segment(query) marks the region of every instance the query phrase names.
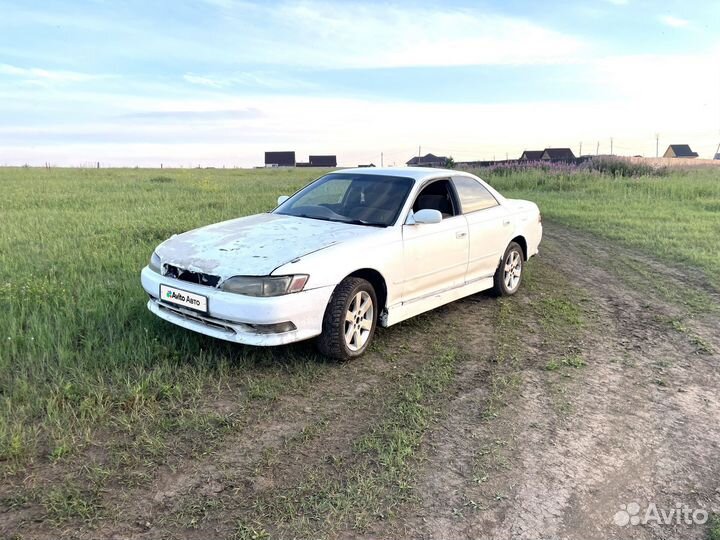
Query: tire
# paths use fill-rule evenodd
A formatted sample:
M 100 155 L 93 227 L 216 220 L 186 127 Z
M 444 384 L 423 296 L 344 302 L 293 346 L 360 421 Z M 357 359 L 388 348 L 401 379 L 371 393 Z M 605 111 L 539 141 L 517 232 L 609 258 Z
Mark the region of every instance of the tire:
M 494 276 L 494 281 L 493 292 L 498 296 L 509 296 L 515 294 L 519 288 L 522 281 L 522 274 L 524 262 L 524 255 L 521 246 L 515 242 L 511 242 L 508 246 L 499 264 Z
M 345 360 L 361 356 L 365 351 L 372 340 L 376 327 L 379 308 L 375 291 L 372 285 L 364 279 L 350 277 L 345 279 L 336 287 L 328 304 L 324 315 L 321 334 L 317 339 L 317 347 L 322 355 L 339 360 Z M 353 329 L 349 339 L 345 337 Z M 370 307 L 365 303 L 370 300 Z

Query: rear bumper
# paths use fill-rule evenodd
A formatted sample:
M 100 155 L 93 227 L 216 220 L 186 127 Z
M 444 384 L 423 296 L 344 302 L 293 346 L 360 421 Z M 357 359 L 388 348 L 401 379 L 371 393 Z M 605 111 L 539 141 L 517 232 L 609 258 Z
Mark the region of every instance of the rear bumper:
M 528 254 L 528 258 L 539 254 L 539 246 L 541 242 L 543 235 L 543 229 L 542 224 L 539 224 L 537 230 L 535 243 L 534 241 L 534 250 L 530 253 Z
M 224 340 L 251 345 L 264 346 L 280 345 L 312 338 L 321 333 L 324 312 L 334 288 L 330 286 L 277 297 L 259 298 L 223 292 L 211 287 L 194 284 L 160 275 L 146 267 L 141 272 L 142 287 L 150 297 L 147 306 L 150 311 L 162 319 L 187 329 Z M 159 293 L 161 284 L 206 296 L 208 300 L 208 313 L 201 313 L 161 301 Z M 294 330 L 275 333 L 264 327 L 289 322 L 295 326 Z

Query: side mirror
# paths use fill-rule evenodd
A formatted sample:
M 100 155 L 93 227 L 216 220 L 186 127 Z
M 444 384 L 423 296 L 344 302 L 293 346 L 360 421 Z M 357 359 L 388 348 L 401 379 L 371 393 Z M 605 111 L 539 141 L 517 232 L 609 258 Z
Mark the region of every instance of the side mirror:
M 289 199 L 289 196 L 285 195 L 282 195 L 277 198 L 277 203 L 278 207 L 280 205 Z
M 434 224 L 439 223 L 443 220 L 442 214 L 440 211 L 433 209 L 423 209 L 413 213 L 409 216 L 407 224 Z

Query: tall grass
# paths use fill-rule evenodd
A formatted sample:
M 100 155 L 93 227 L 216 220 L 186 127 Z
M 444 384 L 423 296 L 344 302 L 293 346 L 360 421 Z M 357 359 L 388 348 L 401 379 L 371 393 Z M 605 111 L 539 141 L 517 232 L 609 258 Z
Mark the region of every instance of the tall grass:
M 145 309 L 146 297 L 139 284 L 139 274 L 156 244 L 172 235 L 201 225 L 272 209 L 279 193 L 290 193 L 311 179 L 318 171 L 162 170 L 140 170 L 0 169 L 0 306 L 0 462 L 17 462 L 39 454 L 58 458 L 93 440 L 97 427 L 128 429 L 147 427 L 147 421 L 166 422 L 168 414 L 176 414 L 237 366 L 256 364 L 269 356 L 267 351 L 232 346 L 182 330 L 157 320 Z
M 312 357 L 311 348 L 285 349 L 281 357 L 270 350 L 239 347 L 194 334 L 162 322 L 147 312 L 138 274 L 155 246 L 168 236 L 194 227 L 274 208 L 277 195 L 294 191 L 319 174 L 317 170 L 152 170 L 0 169 L 0 448 L 0 466 L 18 466 L 37 456 L 59 459 L 115 430 L 144 437 L 182 425 L 202 429 L 219 420 L 197 406 L 207 392 L 227 385 L 234 376 L 262 385 L 277 366 L 303 373 L 324 369 Z M 478 172 L 507 195 L 537 200 L 545 216 L 667 258 L 701 267 L 718 283 L 720 276 L 716 262 L 720 244 L 720 179 L 713 171 L 696 171 L 663 176 L 619 177 L 595 171 L 559 169 Z M 147 440 L 149 449 L 159 441 Z
M 482 177 L 507 196 L 532 200 L 538 203 L 544 216 L 568 226 L 584 229 L 627 246 L 634 247 L 663 259 L 692 265 L 703 270 L 714 285 L 720 288 L 720 267 L 717 261 L 720 251 L 720 169 L 662 171 L 660 176 L 633 169 L 625 175 L 603 173 L 593 169 L 564 166 L 556 168 L 530 167 L 512 172 L 484 169 L 472 171 Z

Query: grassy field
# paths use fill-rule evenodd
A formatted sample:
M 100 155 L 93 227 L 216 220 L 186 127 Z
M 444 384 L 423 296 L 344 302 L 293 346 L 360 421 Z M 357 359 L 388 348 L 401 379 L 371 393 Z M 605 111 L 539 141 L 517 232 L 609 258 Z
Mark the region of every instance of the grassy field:
M 2 227 L 0 231 L 0 340 L 0 460 L 12 469 L 36 458 L 58 459 L 88 444 L 106 430 L 121 430 L 145 449 L 163 445 L 161 434 L 182 426 L 210 436 L 225 425 L 222 416 L 194 408 L 193 401 L 213 389 L 219 392 L 239 373 L 251 396 L 273 395 L 273 378 L 282 370 L 297 372 L 297 384 L 323 370 L 325 364 L 313 360 L 313 348 L 300 349 L 299 357 L 277 362 L 270 350 L 236 348 L 161 323 L 147 312 L 137 276 L 155 245 L 174 233 L 221 220 L 271 209 L 278 194 L 293 192 L 321 172 L 314 170 L 142 170 L 2 169 L 0 173 Z M 546 218 L 581 228 L 673 261 L 690 264 L 704 270 L 716 285 L 720 275 L 715 259 L 720 251 L 720 179 L 714 171 L 679 172 L 657 177 L 624 178 L 590 172 L 579 173 L 533 170 L 517 172 L 479 172 L 506 195 L 537 200 Z
M 154 470 L 173 456 L 202 456 L 228 436 L 276 410 L 282 396 L 300 395 L 336 374 L 337 366 L 318 357 L 311 343 L 274 350 L 239 347 L 191 333 L 158 320 L 147 311 L 138 275 L 156 244 L 172 234 L 217 221 L 272 209 L 278 195 L 292 192 L 323 172 L 316 170 L 156 170 L 0 169 L 0 303 L 0 475 L 15 479 L 41 469 L 47 489 L 29 488 L 0 494 L 5 506 L 41 505 L 45 521 L 58 524 L 74 520 L 92 524 L 103 512 L 100 501 L 110 483 L 124 490 L 149 483 Z M 720 276 L 714 260 L 720 250 L 720 179 L 711 171 L 676 172 L 657 176 L 626 177 L 561 169 L 519 171 L 487 170 L 478 173 L 508 196 L 537 200 L 546 219 L 598 235 L 706 274 L 717 286 Z M 260 510 L 277 522 L 311 511 L 335 515 L 358 524 L 371 522 L 390 485 L 402 485 L 402 499 L 409 488 L 413 455 L 433 419 L 432 405 L 451 379 L 457 356 L 452 340 L 438 343 L 421 365 L 403 358 L 407 351 L 386 350 L 383 341 L 375 349 L 395 371 L 365 414 L 374 422 L 371 431 L 357 434 L 349 483 L 328 483 L 327 463 L 307 468 L 312 473 L 282 498 L 258 499 L 247 515 Z M 553 272 L 536 264 L 530 268 L 528 291 L 536 278 L 548 288 L 536 308 L 543 310 L 541 321 L 559 317 L 561 322 L 542 331 L 572 337 L 573 318 L 562 318 L 573 306 Z M 284 445 L 285 451 L 320 436 L 328 421 L 320 416 Z M 551 358 L 543 368 L 550 373 L 583 366 L 583 360 L 571 353 Z M 187 528 L 213 509 L 191 504 L 175 518 Z M 238 522 L 237 537 L 253 537 L 254 523 Z M 505 310 L 522 309 L 513 303 L 500 305 L 499 326 Z M 269 453 L 260 459 L 269 470 L 277 458 Z M 100 452 L 103 458 L 85 463 L 84 456 Z M 412 320 L 403 332 L 415 332 Z M 507 364 L 522 368 L 513 356 Z M 562 395 L 555 405 L 564 412 Z M 512 379 L 503 375 L 499 388 Z
M 516 198 L 526 198 L 537 202 L 544 216 L 562 224 L 589 231 L 598 235 L 644 251 L 665 260 L 689 264 L 703 270 L 716 287 L 720 287 L 720 266 L 716 263 L 720 251 L 720 169 L 662 171 L 663 175 L 632 177 L 615 176 L 593 172 L 572 172 L 561 168 L 557 171 L 536 169 L 509 173 L 502 170 L 475 171 L 503 193 Z
M 124 430 L 136 441 L 173 428 L 178 422 L 209 430 L 223 420 L 197 411 L 192 405 L 194 397 L 220 387 L 231 369 L 243 373 L 243 355 L 251 353 L 253 366 L 264 357 L 272 365 L 272 352 L 226 347 L 165 325 L 147 313 L 143 292 L 139 286 L 139 273 L 156 244 L 173 234 L 205 224 L 272 209 L 278 194 L 290 193 L 313 178 L 318 171 L 2 169 L 0 173 L 2 227 L 0 231 L 0 335 L 0 462 L 17 463 L 39 456 L 59 458 L 93 441 L 98 429 Z M 272 372 L 244 377 L 256 394 L 270 391 Z M 288 360 L 272 369 L 319 370 L 323 365 L 306 359 Z M 148 440 L 146 446 L 161 442 Z

